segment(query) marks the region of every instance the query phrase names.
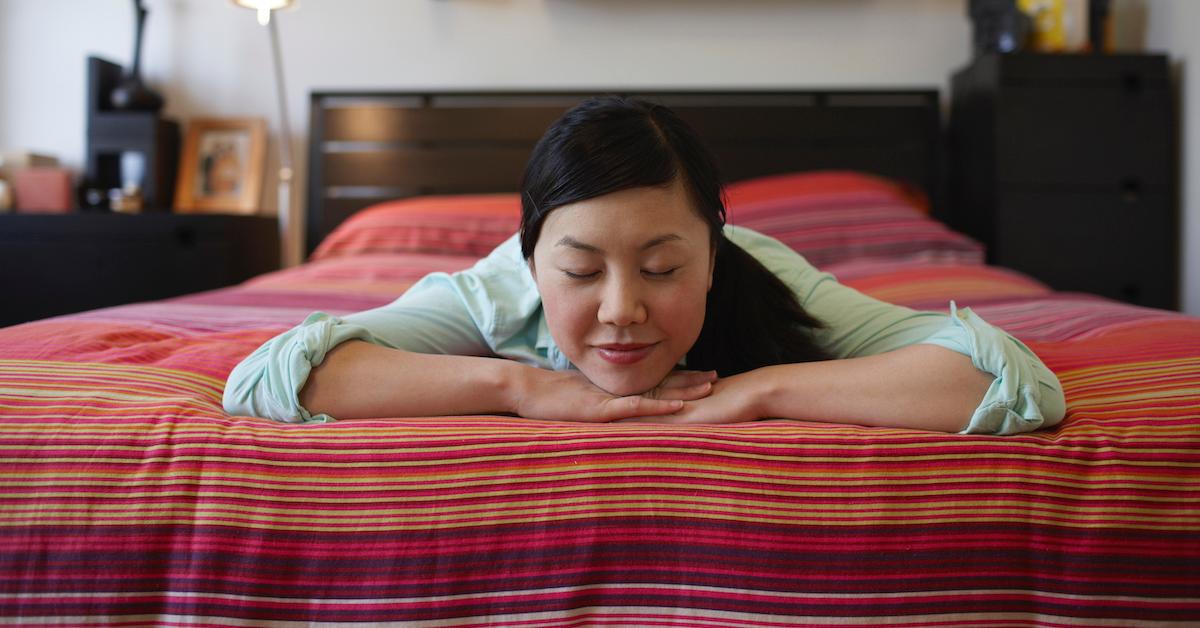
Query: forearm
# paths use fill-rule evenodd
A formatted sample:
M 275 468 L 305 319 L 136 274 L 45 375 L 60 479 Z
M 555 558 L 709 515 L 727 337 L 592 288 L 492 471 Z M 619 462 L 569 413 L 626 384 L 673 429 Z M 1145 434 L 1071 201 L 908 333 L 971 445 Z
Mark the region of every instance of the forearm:
M 325 413 L 339 419 L 512 413 L 513 386 L 521 369 L 533 368 L 512 361 L 496 358 L 423 354 L 392 349 L 361 341 L 348 341 L 331 350 L 320 365 L 314 368 L 299 395 L 300 403 L 312 414 Z
M 973 366 L 970 357 L 938 346 L 919 344 L 886 353 L 857 358 L 766 367 L 753 372 L 759 385 L 757 398 L 761 400 L 760 416 L 803 419 L 874 426 L 899 427 L 956 433 L 965 428 L 994 378 Z

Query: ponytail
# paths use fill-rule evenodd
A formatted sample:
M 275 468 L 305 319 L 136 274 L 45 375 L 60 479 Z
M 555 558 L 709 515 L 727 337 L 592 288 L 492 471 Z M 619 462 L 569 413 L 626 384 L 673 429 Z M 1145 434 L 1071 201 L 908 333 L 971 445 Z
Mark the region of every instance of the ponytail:
M 708 294 L 705 320 L 698 339 L 687 355 L 687 368 L 697 370 L 715 370 L 724 377 L 771 365 L 826 360 L 832 357 L 817 345 L 812 336 L 812 330 L 824 327 L 823 323 L 805 311 L 790 288 L 755 258 L 719 233 L 715 241 L 716 253 L 712 287 Z

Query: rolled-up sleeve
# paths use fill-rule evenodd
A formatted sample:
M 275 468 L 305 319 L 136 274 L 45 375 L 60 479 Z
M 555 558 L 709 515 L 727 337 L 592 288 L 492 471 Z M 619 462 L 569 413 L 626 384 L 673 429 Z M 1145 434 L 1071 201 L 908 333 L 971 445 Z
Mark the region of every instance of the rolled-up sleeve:
M 307 317 L 301 324 L 265 343 L 235 367 L 228 378 L 223 397 L 224 408 L 229 414 L 261 417 L 289 423 L 329 422 L 332 418 L 325 414 L 313 415 L 299 403 L 298 396 L 313 368 L 321 364 L 328 352 L 334 347 L 348 340 L 358 339 L 379 343 L 366 328 L 317 311 Z
M 995 378 L 962 433 L 1015 434 L 1055 425 L 1065 416 L 1065 400 L 1059 380 L 1031 350 L 1009 334 L 986 322 L 967 308 L 960 309 L 950 301 L 950 314 L 916 310 L 880 301 L 839 283 L 831 274 L 819 271 L 791 249 L 773 239 L 740 228 L 738 237 L 731 237 L 791 287 L 805 310 L 826 324 L 814 334 L 819 343 L 839 359 L 878 354 L 916 344 L 933 344 L 969 356 L 974 366 Z
M 937 345 L 970 356 L 974 367 L 995 377 L 963 433 L 1010 434 L 1026 432 L 1058 424 L 1065 415 L 1065 399 L 1059 380 L 1032 351 L 1017 339 L 984 321 L 968 308 L 958 309 L 955 303 L 951 301 L 949 322 L 919 342 Z

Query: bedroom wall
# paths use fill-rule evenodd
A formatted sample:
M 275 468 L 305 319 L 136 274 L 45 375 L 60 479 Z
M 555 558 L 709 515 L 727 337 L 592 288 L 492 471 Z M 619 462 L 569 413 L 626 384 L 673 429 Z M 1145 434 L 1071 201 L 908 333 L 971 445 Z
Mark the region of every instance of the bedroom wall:
M 310 89 L 578 88 L 620 87 L 736 88 L 862 86 L 946 86 L 948 75 L 970 57 L 970 29 L 963 0 L 687 0 L 299 0 L 298 7 L 278 16 L 286 67 L 291 124 L 302 179 Z M 123 0 L 0 0 L 0 147 L 32 149 L 56 155 L 78 169 L 84 153 L 84 57 L 94 53 L 124 64 L 131 58 L 132 3 Z M 143 0 L 150 11 L 143 53 L 144 76 L 167 96 L 166 115 L 183 120 L 198 116 L 262 116 L 277 124 L 267 35 L 249 11 L 236 8 L 227 0 Z M 1188 35 L 1200 23 L 1192 0 L 1119 0 L 1123 9 L 1134 8 L 1121 38 L 1134 42 L 1145 33 L 1148 46 L 1200 61 L 1200 52 Z M 1187 311 L 1200 315 L 1200 256 L 1189 252 L 1184 261 Z M 1185 190 L 1188 242 L 1200 241 L 1200 192 Z M 1200 119 L 1195 97 L 1187 99 L 1191 119 Z M 1187 148 L 1200 145 L 1195 128 L 1189 128 Z M 271 185 L 263 203 L 274 211 Z M 1200 158 L 1186 163 L 1193 174 Z
M 1150 4 L 1151 10 L 1147 12 L 1145 33 L 1147 48 L 1169 52 L 1175 62 L 1175 68 L 1181 87 L 1179 96 L 1180 144 L 1180 181 L 1181 230 L 1180 239 L 1181 263 L 1181 309 L 1191 314 L 1200 315 L 1200 3 L 1193 0 L 1158 0 Z

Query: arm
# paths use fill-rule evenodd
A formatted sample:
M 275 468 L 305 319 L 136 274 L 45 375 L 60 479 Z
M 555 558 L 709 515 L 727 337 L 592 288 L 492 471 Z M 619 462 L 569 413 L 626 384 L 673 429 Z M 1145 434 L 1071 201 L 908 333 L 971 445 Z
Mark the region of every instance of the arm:
M 912 345 L 888 353 L 826 362 L 784 365 L 762 369 L 756 374 L 763 389 L 764 416 L 801 419 L 807 417 L 825 421 L 885 427 L 896 427 L 957 433 L 966 427 L 994 379 L 991 375 L 975 368 L 967 356 L 934 345 Z
M 434 273 L 427 275 L 391 304 L 341 317 L 317 311 L 300 324 L 266 342 L 240 362 L 229 375 L 224 394 L 224 408 L 231 414 L 262 417 L 284 422 L 321 422 L 333 420 L 344 410 L 350 416 L 410 416 L 403 401 L 397 402 L 397 391 L 429 390 L 426 380 L 464 363 L 477 367 L 458 372 L 468 378 L 472 394 L 496 389 L 475 385 L 497 380 L 496 360 L 482 357 L 496 353 L 486 334 L 493 334 L 497 326 L 491 301 L 497 297 L 486 291 L 484 283 L 497 284 L 500 296 L 522 297 L 522 285 L 509 285 L 520 278 L 507 268 L 520 270 L 517 243 L 512 240 L 468 270 L 452 274 Z M 461 413 L 484 407 L 486 411 L 504 412 L 504 405 L 494 398 L 468 399 Z M 462 390 L 443 395 L 442 399 L 459 399 Z M 495 281 L 483 282 L 480 277 L 484 272 L 495 276 Z M 513 314 L 518 324 L 526 312 L 519 311 Z M 418 407 L 429 407 L 430 394 Z M 319 403 L 311 412 L 307 403 Z M 521 303 L 529 309 L 537 303 Z
M 897 425 L 894 421 L 915 420 L 913 427 L 1004 434 L 1023 432 L 1058 423 L 1066 412 L 1061 384 L 1040 359 L 1021 342 L 952 302 L 949 316 L 934 312 L 921 312 L 880 301 L 838 283 L 830 274 L 820 272 L 789 248 L 764 236 L 743 229 L 737 240 L 794 290 L 805 309 L 826 324 L 814 337 L 840 360 L 830 363 L 787 366 L 803 368 L 805 377 L 814 376 L 818 384 L 824 377 L 808 371 L 835 372 L 860 386 L 841 396 L 826 394 L 823 401 L 809 396 L 800 411 L 812 418 L 812 404 L 833 403 L 836 411 L 822 420 Z M 772 379 L 777 388 L 781 379 L 798 388 L 792 398 L 798 402 L 801 392 L 813 393 L 813 383 L 793 377 Z M 867 419 L 860 414 L 873 399 L 875 409 L 885 413 Z M 798 406 L 788 405 L 771 414 L 794 417 Z M 725 387 L 719 381 L 714 388 L 714 399 Z M 966 400 L 974 398 L 974 406 L 965 408 Z M 909 412 L 926 413 L 917 420 Z M 837 389 L 826 387 L 822 390 L 830 394 Z M 957 415 L 947 411 L 958 407 Z
M 964 429 L 995 378 L 973 367 L 969 357 L 934 345 L 914 345 L 883 354 L 834 361 L 774 366 L 747 373 L 762 405 L 761 416 L 802 419 L 885 427 L 896 427 L 956 433 Z
M 511 386 L 519 369 L 530 368 L 504 359 L 453 355 L 419 354 L 355 340 L 338 345 L 330 351 L 320 365 L 312 370 L 298 397 L 301 405 L 314 414 L 321 413 L 344 419 L 396 416 L 431 416 L 453 414 L 506 413 L 512 411 Z
M 430 416 L 511 413 L 529 418 L 564 419 L 600 422 L 641 415 L 672 413 L 683 407 L 680 399 L 693 399 L 708 393 L 700 374 L 677 377 L 675 385 L 657 399 L 642 396 L 614 397 L 593 385 L 577 372 L 550 371 L 499 358 L 423 354 L 388 348 L 360 341 L 348 341 L 334 348 L 311 373 L 298 398 L 305 408 L 344 419 L 405 416 Z
M 914 345 L 883 354 L 829 361 L 769 366 L 719 380 L 709 397 L 687 403 L 683 410 L 670 416 L 641 419 L 667 423 L 725 423 L 767 418 L 779 418 L 948 432 L 963 431 L 993 381 L 991 376 L 973 367 L 969 357 L 933 345 Z

